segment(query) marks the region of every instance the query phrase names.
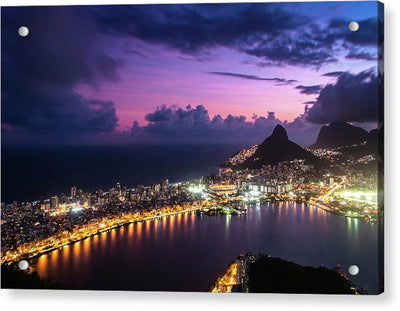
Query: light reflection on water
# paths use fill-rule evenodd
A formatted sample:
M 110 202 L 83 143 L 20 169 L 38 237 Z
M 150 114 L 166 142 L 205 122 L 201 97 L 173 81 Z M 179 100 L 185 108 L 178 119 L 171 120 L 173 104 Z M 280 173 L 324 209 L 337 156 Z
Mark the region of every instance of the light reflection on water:
M 281 202 L 258 206 L 249 205 L 247 216 L 233 216 L 229 215 L 215 216 L 197 216 L 195 212 L 135 223 L 100 234 L 41 256 L 36 261 L 36 269 L 40 275 L 70 286 L 98 289 L 174 290 L 207 291 L 217 275 L 223 272 L 227 265 L 235 259 L 238 254 L 250 251 L 254 253 L 262 252 L 305 265 L 334 267 L 339 263 L 344 267 L 354 264 L 359 265 L 361 273 L 354 280 L 374 291 L 377 287 L 377 226 L 359 220 L 332 215 L 318 208 L 310 207 L 303 203 L 295 205 Z

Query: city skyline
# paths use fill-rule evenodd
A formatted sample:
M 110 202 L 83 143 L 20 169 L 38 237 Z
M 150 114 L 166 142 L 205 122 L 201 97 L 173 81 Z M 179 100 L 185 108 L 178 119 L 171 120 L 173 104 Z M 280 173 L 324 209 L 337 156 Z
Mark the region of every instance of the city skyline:
M 293 140 L 304 146 L 313 142 L 321 125 L 336 121 L 352 122 L 369 130 L 377 127 L 378 119 L 374 97 L 378 95 L 378 74 L 376 65 L 381 52 L 378 40 L 378 8 L 376 2 L 328 2 L 324 3 L 285 3 L 204 5 L 126 6 L 46 7 L 2 8 L 3 40 L 2 74 L 7 82 L 3 88 L 2 123 L 3 143 L 23 144 L 32 143 L 89 143 L 186 142 L 206 136 L 220 142 L 234 134 L 246 132 L 241 139 L 246 141 L 246 136 L 268 134 L 276 124 L 284 124 Z M 21 19 L 31 29 L 28 37 L 17 37 L 17 31 Z M 360 24 L 360 30 L 354 34 L 349 31 L 347 23 L 356 19 Z M 25 81 L 25 90 L 21 94 L 18 82 Z M 20 52 L 26 49 L 32 49 L 29 57 Z M 308 142 L 302 137 L 311 137 Z

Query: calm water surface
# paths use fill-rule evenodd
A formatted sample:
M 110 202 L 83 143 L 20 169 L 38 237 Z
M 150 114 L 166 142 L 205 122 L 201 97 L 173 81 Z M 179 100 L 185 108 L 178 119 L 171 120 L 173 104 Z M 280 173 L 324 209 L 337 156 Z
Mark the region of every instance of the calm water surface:
M 52 195 L 64 193 L 69 194 L 72 186 L 76 185 L 86 191 L 94 191 L 100 188 L 107 190 L 118 182 L 129 188 L 140 184 L 149 185 L 153 183 L 158 183 L 167 178 L 171 182 L 184 181 L 210 174 L 213 170 L 234 153 L 241 149 L 242 145 L 162 145 L 150 146 L 142 145 L 118 145 L 114 146 L 66 146 L 60 147 L 54 146 L 2 148 L 1 163 L 1 202 L 11 203 L 15 200 L 38 200 L 42 197 L 48 198 Z
M 35 263 L 36 269 L 40 275 L 63 284 L 80 288 L 97 289 L 161 290 L 174 291 L 208 291 L 213 282 L 240 253 L 250 252 L 257 253 L 262 252 L 304 265 L 333 267 L 339 264 L 345 268 L 354 263 L 360 267 L 360 274 L 351 279 L 361 285 L 367 287 L 370 294 L 377 291 L 378 275 L 378 225 L 364 223 L 360 220 L 336 216 L 316 208 L 311 208 L 304 204 L 289 203 L 249 206 L 247 216 L 197 216 L 193 212 L 162 219 L 132 224 L 95 236 L 39 257 Z

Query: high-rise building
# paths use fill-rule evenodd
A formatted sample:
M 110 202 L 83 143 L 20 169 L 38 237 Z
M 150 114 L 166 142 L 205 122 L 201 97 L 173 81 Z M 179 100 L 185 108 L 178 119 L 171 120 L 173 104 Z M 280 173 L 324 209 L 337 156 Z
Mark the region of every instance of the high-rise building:
M 90 195 L 87 200 L 89 208 L 90 207 L 96 205 L 98 198 L 94 195 Z
M 122 189 L 121 193 L 124 197 L 125 196 L 127 195 L 127 191 L 128 191 L 126 186 L 122 187 Z
M 59 203 L 62 204 L 68 203 L 67 202 L 68 199 L 66 195 L 62 194 L 59 199 Z
M 76 186 L 73 186 L 71 189 L 71 198 L 76 198 L 77 196 L 77 192 L 78 190 Z
M 115 188 L 115 189 L 120 196 L 122 190 L 121 185 L 118 181 Z
M 58 208 L 59 204 L 59 200 L 58 196 L 52 196 L 50 199 L 50 208 L 53 209 Z
M 159 184 L 152 184 L 151 186 L 151 190 L 153 194 L 155 194 L 159 193 L 161 189 L 161 185 Z
M 168 189 L 169 184 L 169 180 L 167 179 L 165 179 L 162 183 L 161 185 L 162 191 L 167 191 Z

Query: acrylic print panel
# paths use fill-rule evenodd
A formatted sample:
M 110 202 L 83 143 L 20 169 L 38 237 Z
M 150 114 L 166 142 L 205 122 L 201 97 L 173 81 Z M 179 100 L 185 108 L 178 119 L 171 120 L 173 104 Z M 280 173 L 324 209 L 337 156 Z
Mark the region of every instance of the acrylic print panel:
M 383 290 L 383 5 L 377 2 L 348 2 L 263 3 L 97 6 L 3 7 L 1 11 L 2 61 L 1 250 L 2 288 L 32 288 L 109 290 L 361 294 L 379 294 Z

